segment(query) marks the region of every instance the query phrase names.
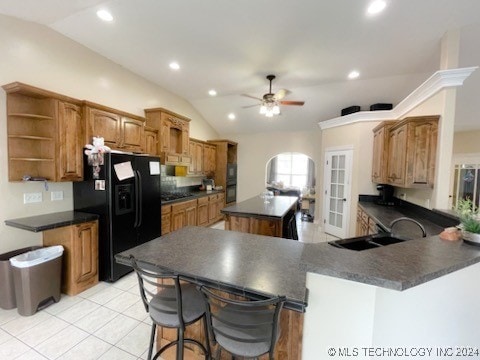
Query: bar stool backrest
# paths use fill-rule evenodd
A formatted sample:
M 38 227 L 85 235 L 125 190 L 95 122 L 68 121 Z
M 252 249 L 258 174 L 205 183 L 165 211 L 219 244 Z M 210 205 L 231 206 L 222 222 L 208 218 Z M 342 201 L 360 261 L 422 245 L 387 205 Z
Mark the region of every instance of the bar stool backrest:
M 221 296 L 204 287 L 200 287 L 207 303 L 207 319 L 211 338 L 216 342 L 224 349 L 236 356 L 255 357 L 268 353 L 272 359 L 274 351 L 279 335 L 279 315 L 285 301 L 285 297 L 277 297 L 265 300 L 253 301 L 243 301 L 228 299 Z

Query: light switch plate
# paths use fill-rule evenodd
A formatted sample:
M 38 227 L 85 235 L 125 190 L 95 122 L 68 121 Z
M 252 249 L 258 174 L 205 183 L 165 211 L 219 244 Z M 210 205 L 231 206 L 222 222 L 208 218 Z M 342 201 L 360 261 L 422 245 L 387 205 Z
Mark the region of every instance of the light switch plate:
M 51 194 L 51 201 L 56 201 L 63 200 L 63 191 L 52 191 Z
M 37 203 L 42 202 L 42 193 L 24 193 L 24 204 L 31 203 Z

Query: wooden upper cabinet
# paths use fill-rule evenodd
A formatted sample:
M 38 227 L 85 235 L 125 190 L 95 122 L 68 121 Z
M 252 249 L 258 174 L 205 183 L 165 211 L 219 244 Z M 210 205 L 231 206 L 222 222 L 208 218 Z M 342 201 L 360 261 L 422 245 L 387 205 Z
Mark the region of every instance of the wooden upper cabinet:
M 373 129 L 374 136 L 373 145 L 372 175 L 372 182 L 378 183 L 382 183 L 382 184 L 387 182 L 387 171 L 389 143 L 389 128 L 395 123 L 391 121 L 384 121 Z
M 79 181 L 83 179 L 83 156 L 84 136 L 84 128 L 81 107 L 77 105 L 61 101 L 58 101 L 58 149 L 59 156 L 58 163 L 58 180 L 63 181 Z
M 144 121 L 133 119 L 126 117 L 121 117 L 121 148 L 127 151 L 138 152 L 142 152 L 144 147 Z
M 188 168 L 188 173 L 191 174 L 201 175 L 204 174 L 204 161 L 205 163 L 204 154 L 204 144 L 202 141 L 194 139 L 190 139 L 189 144 L 189 154 L 192 160 Z
M 105 145 L 113 149 L 118 150 L 136 152 L 144 152 L 144 131 L 145 121 L 143 118 L 128 114 L 96 104 L 86 102 L 85 110 L 86 134 L 86 142 L 91 143 L 93 137 L 103 137 Z
M 76 99 L 21 83 L 16 82 L 3 86 L 7 96 L 8 175 L 9 181 L 20 181 L 25 177 L 43 178 L 50 181 L 73 181 L 82 179 L 83 169 L 81 150 L 75 149 L 75 145 L 84 141 L 81 137 L 84 132 L 80 109 L 81 101 Z
M 85 108 L 86 122 L 86 128 L 87 132 L 86 137 L 86 143 L 92 144 L 92 137 L 103 137 L 105 145 L 115 149 L 120 149 L 121 117 L 120 115 L 88 106 Z
M 144 149 L 145 153 L 152 155 L 158 155 L 158 130 L 149 127 L 145 127 L 144 130 Z
M 439 116 L 422 116 L 407 118 L 399 122 L 390 128 L 389 132 L 388 161 L 388 183 L 395 186 L 411 188 L 433 187 L 435 171 L 438 129 L 438 122 Z
M 189 147 L 189 127 L 190 119 L 163 108 L 145 109 L 146 119 L 146 125 L 151 128 L 159 130 L 158 155 L 160 155 L 161 161 L 164 164 L 191 166 L 192 160 Z
M 216 168 L 216 145 L 210 144 L 204 144 L 204 173 L 209 176 L 211 176 L 215 174 Z

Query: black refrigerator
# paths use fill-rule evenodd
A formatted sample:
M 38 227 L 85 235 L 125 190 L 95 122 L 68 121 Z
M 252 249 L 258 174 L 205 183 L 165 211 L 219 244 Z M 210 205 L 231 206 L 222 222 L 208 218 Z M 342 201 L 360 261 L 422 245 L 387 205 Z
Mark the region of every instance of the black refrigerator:
M 97 214 L 99 215 L 99 279 L 105 281 L 114 282 L 124 275 L 132 271 L 133 268 L 116 263 L 115 258 L 116 254 L 161 236 L 160 162 L 160 158 L 156 157 L 119 153 L 104 153 L 103 165 L 99 165 L 94 175 L 94 167 L 88 164 L 88 159 L 85 155 L 84 168 L 84 181 L 73 183 L 74 210 Z

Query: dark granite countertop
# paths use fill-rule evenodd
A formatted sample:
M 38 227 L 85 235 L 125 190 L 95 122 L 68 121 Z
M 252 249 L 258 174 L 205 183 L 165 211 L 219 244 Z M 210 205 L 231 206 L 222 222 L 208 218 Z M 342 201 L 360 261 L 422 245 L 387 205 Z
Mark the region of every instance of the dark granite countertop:
M 311 272 L 400 291 L 422 284 L 473 264 L 480 262 L 480 248 L 460 241 L 453 242 L 441 240 L 438 236 L 417 239 L 382 247 L 358 252 L 352 250 L 336 248 L 326 243 L 311 244 L 285 239 L 199 227 L 187 227 L 116 255 L 117 262 L 129 265 L 128 258 L 131 253 L 140 260 L 155 266 L 175 271 L 188 278 L 202 283 L 249 297 L 263 296 L 286 295 L 288 302 L 287 307 L 302 311 L 307 302 L 306 272 Z
M 480 247 L 467 244 L 462 241 L 448 241 L 442 240 L 437 236 L 431 236 L 426 238 L 421 238 L 363 251 L 357 251 L 336 248 L 327 243 L 317 244 L 305 244 L 301 260 L 303 268 L 307 271 L 373 285 L 396 290 L 405 290 L 445 275 L 473 264 L 480 262 Z
M 128 258 L 131 253 L 138 259 L 149 264 L 177 272 L 181 275 L 202 283 L 249 297 L 262 296 L 283 295 L 287 297 L 286 307 L 302 312 L 307 302 L 306 281 L 305 271 L 299 268 L 303 248 L 303 244 L 296 241 L 258 235 L 200 227 L 186 227 L 116 255 L 117 261 L 130 266 Z
M 366 211 L 370 217 L 374 219 L 376 223 L 384 227 L 386 231 L 390 232 L 390 223 L 394 220 L 401 217 L 409 217 L 420 222 L 426 230 L 427 236 L 432 235 L 437 235 L 444 230 L 445 227 L 452 226 L 445 223 L 441 225 L 426 216 L 407 208 L 399 206 L 389 206 L 379 205 L 373 202 L 363 201 L 359 201 L 358 205 Z M 410 222 L 400 222 L 395 225 L 394 230 L 395 233 L 406 237 L 413 238 L 421 237 L 421 231 L 419 227 Z
M 188 201 L 215 194 L 224 193 L 224 190 L 219 190 L 203 191 L 199 190 L 197 191 L 191 191 L 187 192 L 192 195 L 191 196 L 167 201 L 162 201 L 162 205 L 168 205 L 176 203 Z
M 298 197 L 292 196 L 274 196 L 269 203 L 264 203 L 264 200 L 259 196 L 257 196 L 231 206 L 223 208 L 221 212 L 228 215 L 247 216 L 273 218 L 282 219 L 288 212 L 298 201 Z
M 99 215 L 75 211 L 66 211 L 64 212 L 59 212 L 29 217 L 5 220 L 6 225 L 34 232 L 39 232 L 55 228 L 97 220 Z

